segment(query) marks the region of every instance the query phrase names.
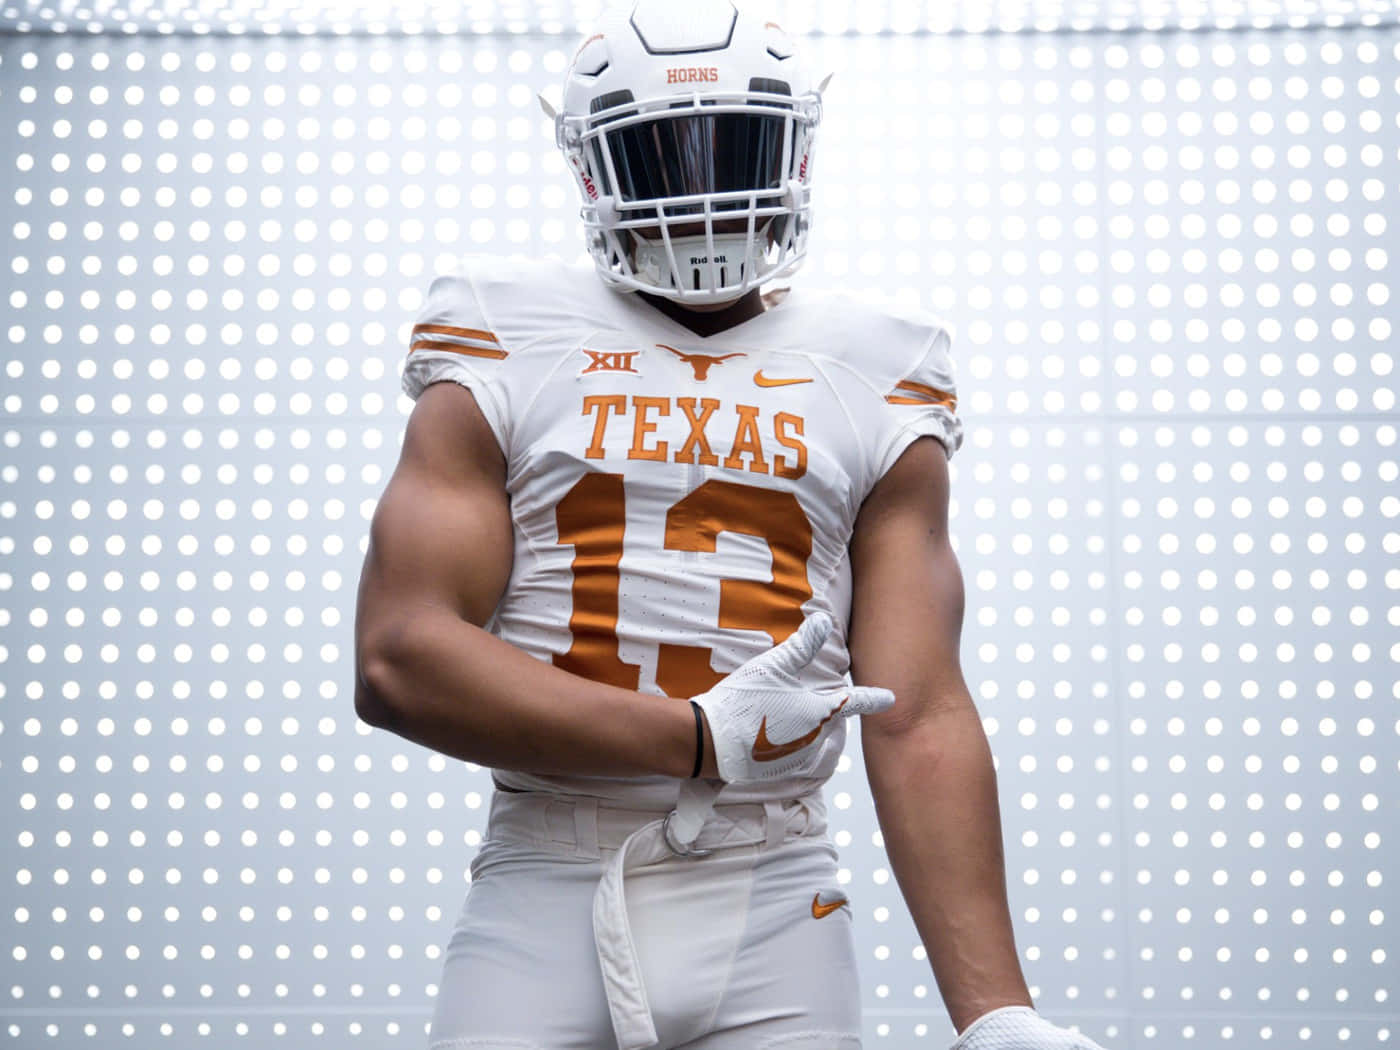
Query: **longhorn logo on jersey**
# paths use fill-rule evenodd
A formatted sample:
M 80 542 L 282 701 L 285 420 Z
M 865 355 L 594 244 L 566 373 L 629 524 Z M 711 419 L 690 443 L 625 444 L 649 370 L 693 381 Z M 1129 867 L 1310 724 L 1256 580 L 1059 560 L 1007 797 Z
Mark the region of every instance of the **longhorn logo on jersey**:
M 694 379 L 698 382 L 705 381 L 708 377 L 710 368 L 715 365 L 731 359 L 747 356 L 739 352 L 722 355 L 708 355 L 696 353 L 687 353 L 665 344 L 655 344 L 660 348 L 668 351 L 691 366 L 694 372 Z

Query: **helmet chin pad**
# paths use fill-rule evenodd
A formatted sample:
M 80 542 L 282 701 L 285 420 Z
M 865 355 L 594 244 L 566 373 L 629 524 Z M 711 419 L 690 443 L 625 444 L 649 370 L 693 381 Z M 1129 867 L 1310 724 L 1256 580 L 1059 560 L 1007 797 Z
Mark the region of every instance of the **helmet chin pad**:
M 732 234 L 715 234 L 711 240 L 703 234 L 670 238 L 670 251 L 664 239 L 633 238 L 635 275 L 656 294 L 680 302 L 719 303 L 735 299 L 760 284 L 770 267 L 766 255 L 745 233 Z M 753 239 L 760 243 L 766 237 L 761 231 Z

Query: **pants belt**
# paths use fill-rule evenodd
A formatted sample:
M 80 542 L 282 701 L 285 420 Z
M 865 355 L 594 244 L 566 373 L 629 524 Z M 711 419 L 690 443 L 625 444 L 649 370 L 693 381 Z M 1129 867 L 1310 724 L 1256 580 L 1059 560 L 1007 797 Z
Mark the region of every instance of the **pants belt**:
M 679 856 L 665 836 L 666 813 L 623 809 L 593 798 L 532 793 L 496 793 L 491 804 L 491 835 L 507 839 L 554 842 L 574 846 L 581 855 L 600 857 L 600 849 L 617 850 L 605 865 L 593 902 L 593 928 L 603 981 L 619 1050 L 640 1050 L 657 1044 L 657 1035 L 626 910 L 625 880 L 629 872 Z M 710 812 L 692 846 L 697 853 L 758 844 L 770 848 L 792 839 L 825 833 L 825 809 L 819 794 L 795 800 L 718 805 Z M 698 855 L 688 862 L 704 863 Z

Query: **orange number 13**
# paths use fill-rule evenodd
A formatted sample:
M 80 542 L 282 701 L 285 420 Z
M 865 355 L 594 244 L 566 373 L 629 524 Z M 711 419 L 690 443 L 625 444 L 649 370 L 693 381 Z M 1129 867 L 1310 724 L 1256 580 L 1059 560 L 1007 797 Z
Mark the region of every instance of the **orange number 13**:
M 666 550 L 714 553 L 718 534 L 726 531 L 756 536 L 767 542 L 772 558 L 772 581 L 721 579 L 717 623 L 720 628 L 765 631 L 777 645 L 802 625 L 802 605 L 813 596 L 806 569 L 812 546 L 812 526 L 792 493 L 710 479 L 667 511 L 664 544 Z M 586 678 L 634 690 L 639 687 L 640 667 L 621 660 L 617 633 L 621 561 L 625 528 L 625 489 L 621 474 L 588 473 L 559 502 L 556 513 L 559 543 L 574 546 L 570 650 L 552 657 L 556 666 Z M 711 650 L 706 647 L 660 643 L 656 675 L 657 685 L 671 697 L 693 696 L 709 689 L 725 675 L 711 668 Z

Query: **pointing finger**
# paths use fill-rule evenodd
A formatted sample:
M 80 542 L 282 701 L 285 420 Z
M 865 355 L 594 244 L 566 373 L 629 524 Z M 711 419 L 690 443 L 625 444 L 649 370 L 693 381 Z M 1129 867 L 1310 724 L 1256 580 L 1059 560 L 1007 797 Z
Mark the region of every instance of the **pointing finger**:
M 853 687 L 850 691 L 850 699 L 841 710 L 840 714 L 844 717 L 878 713 L 887 710 L 895 704 L 895 696 L 890 690 L 876 687 Z

